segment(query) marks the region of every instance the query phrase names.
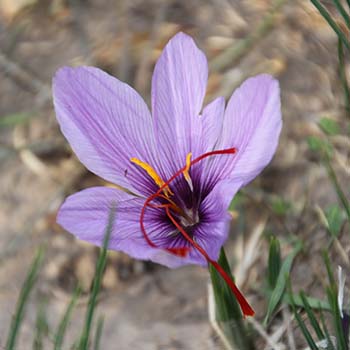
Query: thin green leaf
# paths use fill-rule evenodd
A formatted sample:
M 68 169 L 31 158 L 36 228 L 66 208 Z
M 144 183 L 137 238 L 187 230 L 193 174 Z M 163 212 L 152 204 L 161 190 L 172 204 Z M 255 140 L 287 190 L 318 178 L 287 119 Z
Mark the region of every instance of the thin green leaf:
M 241 350 L 249 350 L 253 348 L 251 340 L 248 336 L 244 325 L 240 308 L 228 285 L 225 282 L 219 273 L 209 264 L 209 269 L 214 295 L 216 311 L 216 319 L 228 340 L 230 344 L 236 348 Z M 232 278 L 232 273 L 223 248 L 222 247 L 218 262 L 228 275 Z
M 272 314 L 275 310 L 279 304 L 283 296 L 285 289 L 286 285 L 287 277 L 290 273 L 291 268 L 295 257 L 300 251 L 302 247 L 302 243 L 298 242 L 291 253 L 287 256 L 283 263 L 281 267 L 275 287 L 271 294 L 269 301 L 267 310 L 267 314 L 264 321 L 264 323 L 266 326 Z
M 97 324 L 95 336 L 94 341 L 94 350 L 99 350 L 100 348 L 101 339 L 102 335 L 102 331 L 104 323 L 104 318 L 105 317 L 101 316 L 98 321 Z
M 327 250 L 323 251 L 323 258 L 326 268 L 330 285 L 332 289 L 337 290 L 337 285 L 334 276 L 331 266 L 330 260 L 329 257 Z
M 330 233 L 333 237 L 337 237 L 339 235 L 340 231 L 345 219 L 344 214 L 340 207 L 336 204 L 335 204 L 328 207 L 325 212 L 325 216 L 327 220 L 327 227 Z
M 350 88 L 347 79 L 346 74 L 345 61 L 345 57 L 342 40 L 338 39 L 338 50 L 339 70 L 339 74 L 341 82 L 343 86 L 345 103 L 345 107 L 347 111 L 349 118 L 350 116 Z
M 339 0 L 333 0 L 333 1 L 339 12 L 343 18 L 348 28 L 350 29 L 350 19 L 349 15 Z
M 350 45 L 345 35 L 340 28 L 332 18 L 331 16 L 323 5 L 317 0 L 311 0 L 311 1 L 320 13 L 328 23 L 338 36 L 338 37 L 342 42 L 347 49 L 350 50 Z
M 302 298 L 304 308 L 307 314 L 311 324 L 315 331 L 319 339 L 319 340 L 323 340 L 325 337 L 325 336 L 317 320 L 313 310 L 308 302 L 308 301 L 304 292 L 302 290 L 300 293 L 301 300 Z
M 97 261 L 96 268 L 96 272 L 93 283 L 92 290 L 90 296 L 87 310 L 85 320 L 85 322 L 79 345 L 79 350 L 87 350 L 88 348 L 89 340 L 93 318 L 96 306 L 97 306 L 97 299 L 100 289 L 102 279 L 107 259 L 107 250 L 113 226 L 116 211 L 114 207 L 111 207 L 110 213 L 107 226 L 106 231 L 104 238 L 103 247 L 100 252 L 99 257 Z
M 332 310 L 327 300 L 322 300 L 317 298 L 306 296 L 307 300 L 311 308 L 316 309 L 322 309 L 328 311 Z M 293 294 L 292 297 L 296 306 L 301 307 L 305 306 L 304 305 L 300 295 L 297 294 Z M 283 302 L 287 304 L 291 305 L 291 297 L 288 293 L 283 296 Z
M 42 350 L 44 349 L 43 344 L 43 337 L 48 335 L 49 329 L 46 312 L 45 312 L 47 304 L 46 300 L 44 302 L 40 304 L 37 312 L 36 325 L 36 330 L 33 343 L 33 349 L 38 350 Z
M 329 177 L 332 182 L 334 186 L 339 199 L 343 206 L 347 215 L 347 217 L 350 224 L 350 204 L 348 200 L 339 183 L 338 179 L 334 170 L 331 164 L 330 160 L 328 156 L 326 156 L 325 159 L 325 164 Z
M 242 314 L 239 306 L 235 298 L 232 297 L 232 292 L 220 275 L 212 265 L 209 265 L 209 270 L 213 287 L 216 304 L 216 311 L 217 321 L 231 321 L 233 318 L 238 320 L 242 319 Z M 222 248 L 218 262 L 229 276 L 232 278 L 232 274 L 223 248 Z
M 292 309 L 295 317 L 299 326 L 299 327 L 303 334 L 305 339 L 307 342 L 311 350 L 318 350 L 318 347 L 312 337 L 305 324 L 300 315 L 297 311 L 293 296 L 293 292 L 292 291 L 290 278 L 289 277 L 287 281 L 288 285 L 288 290 L 290 297 Z
M 319 350 L 319 348 L 316 344 L 307 328 L 300 315 L 296 310 L 294 313 L 294 314 L 300 329 L 302 332 L 311 350 Z
M 320 127 L 326 134 L 331 135 L 335 135 L 339 134 L 340 130 L 339 124 L 336 121 L 329 118 L 323 118 L 319 121 L 319 125 Z
M 336 331 L 337 347 L 338 350 L 347 350 L 347 343 L 345 337 L 345 336 L 342 325 L 342 321 L 339 308 L 337 294 L 337 290 L 331 287 L 327 287 L 327 293 L 328 299 L 332 309 L 331 313 L 332 313 L 333 320 L 335 331 Z
M 330 284 L 327 288 L 327 295 L 329 303 L 331 308 L 331 312 L 333 319 L 333 323 L 336 331 L 337 347 L 338 350 L 347 350 L 345 335 L 343 330 L 342 323 L 338 301 L 338 288 L 332 271 L 329 257 L 327 251 L 323 251 L 323 256 L 326 267 L 329 280 Z
M 15 349 L 16 342 L 18 333 L 25 314 L 26 306 L 29 296 L 37 279 L 41 264 L 43 260 L 44 254 L 43 248 L 40 248 L 36 254 L 34 259 L 31 265 L 29 272 L 23 285 L 17 303 L 16 310 L 11 322 L 8 336 L 6 344 L 6 350 L 11 350 Z
M 281 267 L 281 256 L 280 245 L 279 241 L 276 237 L 272 236 L 270 240 L 269 256 L 268 261 L 268 280 L 269 286 L 272 290 L 273 289 L 275 288 L 278 277 Z
M 59 324 L 58 329 L 55 336 L 54 345 L 54 350 L 58 350 L 62 349 L 64 337 L 71 318 L 72 314 L 80 295 L 81 291 L 79 287 L 77 287 L 74 292 L 65 312 Z
M 311 350 L 319 350 L 319 349 L 312 337 L 304 322 L 301 317 L 297 311 L 295 311 L 294 314 L 296 320 L 297 320 L 299 327 L 303 334 L 305 339 Z
M 321 308 L 320 310 L 320 316 L 321 322 L 326 338 L 328 344 L 327 344 L 329 349 L 327 350 L 336 350 L 332 340 L 329 333 L 324 317 L 322 310 Z

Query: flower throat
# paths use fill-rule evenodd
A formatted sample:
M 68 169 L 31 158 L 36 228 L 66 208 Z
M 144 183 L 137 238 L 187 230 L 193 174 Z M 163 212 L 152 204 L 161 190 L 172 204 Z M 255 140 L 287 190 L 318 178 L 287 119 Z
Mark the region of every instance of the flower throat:
M 150 165 L 135 158 L 130 158 L 132 162 L 144 169 L 159 187 L 158 191 L 148 197 L 145 202 L 141 211 L 140 220 L 140 225 L 142 233 L 147 243 L 154 248 L 163 249 L 168 252 L 179 257 L 186 257 L 191 249 L 191 247 L 161 248 L 156 245 L 150 238 L 146 231 L 144 224 L 144 218 L 147 207 L 158 208 L 163 208 L 167 216 L 175 227 L 190 244 L 195 249 L 207 260 L 208 264 L 211 264 L 223 278 L 235 296 L 240 306 L 244 316 L 252 316 L 256 313 L 254 311 L 233 281 L 230 277 L 218 263 L 210 258 L 206 251 L 187 233 L 179 222 L 173 216 L 172 211 L 177 213 L 185 219 L 190 221 L 190 218 L 186 218 L 186 213 L 171 200 L 173 193 L 170 188 L 170 184 L 181 175 L 183 175 L 193 193 L 193 186 L 191 178 L 189 174 L 189 170 L 191 166 L 210 156 L 229 154 L 236 154 L 236 148 L 228 148 L 230 149 L 218 150 L 205 153 L 191 161 L 192 154 L 190 152 L 186 158 L 186 165 L 173 174 L 167 181 L 163 181 L 154 169 Z M 155 205 L 151 203 L 156 197 L 165 199 L 167 203 Z

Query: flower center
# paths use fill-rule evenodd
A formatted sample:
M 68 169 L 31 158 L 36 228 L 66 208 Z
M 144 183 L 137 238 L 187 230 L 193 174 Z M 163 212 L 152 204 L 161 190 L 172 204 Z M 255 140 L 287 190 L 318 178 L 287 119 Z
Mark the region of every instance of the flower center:
M 199 223 L 199 218 L 198 211 L 193 209 L 187 209 L 187 208 L 183 210 L 183 215 L 180 216 L 180 223 L 182 227 L 186 228 L 190 228 L 195 225 Z

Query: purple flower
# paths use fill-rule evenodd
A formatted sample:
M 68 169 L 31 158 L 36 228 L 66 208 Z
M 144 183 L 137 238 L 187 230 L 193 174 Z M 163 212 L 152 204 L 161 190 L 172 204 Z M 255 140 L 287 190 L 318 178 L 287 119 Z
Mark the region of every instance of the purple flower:
M 278 82 L 268 75 L 260 75 L 245 81 L 231 97 L 226 108 L 224 98 L 219 97 L 202 109 L 207 84 L 208 70 L 206 57 L 197 47 L 191 37 L 179 32 L 167 44 L 155 67 L 152 82 L 152 116 L 144 101 L 131 87 L 102 71 L 94 67 L 62 68 L 56 73 L 53 84 L 55 112 L 62 131 L 79 159 L 89 170 L 110 182 L 126 188 L 128 192 L 109 187 L 96 187 L 84 190 L 67 198 L 60 209 L 57 219 L 58 223 L 79 238 L 97 245 L 101 245 L 111 206 L 115 202 L 117 210 L 109 247 L 126 253 L 135 258 L 151 260 L 172 268 L 187 264 L 207 265 L 217 259 L 221 248 L 227 238 L 230 218 L 227 212 L 228 205 L 238 190 L 257 176 L 270 161 L 276 150 L 282 125 Z

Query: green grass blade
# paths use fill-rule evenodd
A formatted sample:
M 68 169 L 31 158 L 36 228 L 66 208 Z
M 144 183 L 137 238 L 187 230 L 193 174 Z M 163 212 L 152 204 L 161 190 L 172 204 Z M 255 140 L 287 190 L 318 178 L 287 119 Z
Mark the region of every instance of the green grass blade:
M 325 334 L 325 338 L 327 339 L 328 350 L 336 350 L 332 340 L 329 333 L 324 317 L 322 310 L 321 308 L 320 311 L 320 317 L 322 326 Z
M 323 17 L 328 23 L 338 36 L 338 37 L 342 42 L 346 48 L 350 51 L 350 44 L 347 39 L 345 35 L 336 23 L 323 5 L 317 0 L 311 0 L 311 1 Z
M 350 17 L 346 10 L 345 10 L 343 6 L 339 0 L 333 0 L 334 3 L 339 12 L 343 18 L 348 28 L 350 29 Z
M 323 251 L 323 257 L 326 268 L 329 281 L 330 285 L 332 289 L 337 290 L 337 287 L 333 272 L 332 270 L 330 261 L 329 256 L 327 250 Z
M 350 116 L 350 88 L 347 80 L 345 66 L 345 57 L 342 40 L 338 39 L 338 50 L 339 70 L 339 74 L 341 82 L 343 86 L 344 93 L 345 107 L 347 111 L 349 118 Z
M 269 299 L 267 314 L 264 321 L 264 325 L 268 325 L 267 324 L 271 316 L 279 304 L 283 296 L 285 289 L 287 280 L 287 276 L 289 275 L 294 259 L 300 251 L 302 247 L 301 243 L 299 241 L 293 250 L 286 258 L 283 263 L 279 272 L 278 278 L 274 289 L 273 290 Z
M 106 264 L 107 258 L 107 251 L 108 245 L 113 227 L 114 220 L 116 212 L 115 207 L 111 207 L 110 213 L 107 226 L 102 249 L 101 250 L 97 262 L 96 267 L 96 271 L 91 292 L 87 309 L 83 331 L 80 339 L 79 346 L 79 350 L 87 350 L 88 348 L 89 340 L 93 318 L 96 306 L 97 306 L 97 299 L 100 288 L 103 275 Z
M 347 215 L 347 217 L 350 224 L 350 204 L 340 185 L 334 170 L 328 157 L 326 157 L 325 161 L 325 165 L 329 176 L 334 186 L 339 199 L 343 206 Z
M 327 293 L 328 299 L 332 309 L 331 314 L 332 312 L 333 321 L 336 334 L 337 344 L 337 349 L 340 350 L 346 350 L 348 349 L 346 340 L 342 325 L 342 321 L 339 308 L 337 294 L 337 290 L 331 287 L 327 287 Z
M 296 319 L 300 329 L 302 332 L 304 336 L 304 337 L 308 344 L 311 350 L 319 350 L 319 348 L 316 344 L 306 326 L 299 313 L 295 310 L 294 313 Z
M 343 210 L 336 204 L 333 204 L 327 208 L 325 212 L 325 216 L 327 221 L 327 228 L 332 237 L 336 238 L 339 234 L 343 225 L 345 219 Z
M 43 344 L 43 337 L 48 335 L 49 331 L 49 329 L 46 312 L 45 311 L 47 305 L 46 301 L 39 305 L 36 321 L 36 329 L 33 344 L 33 349 L 38 350 L 42 350 L 44 349 Z
M 216 304 L 216 315 L 217 321 L 230 321 L 233 319 L 242 319 L 242 314 L 239 306 L 236 300 L 232 295 L 232 292 L 220 275 L 212 265 L 209 265 L 209 270 L 212 282 Z M 218 262 L 229 276 L 232 278 L 232 273 L 223 248 L 222 248 Z
M 287 279 L 288 291 L 291 302 L 291 306 L 295 317 L 299 326 L 299 327 L 303 334 L 305 339 L 311 350 L 319 350 L 319 349 L 312 337 L 305 324 L 297 310 L 296 307 L 294 300 L 293 295 L 290 278 Z
M 272 236 L 270 242 L 269 254 L 268 263 L 268 278 L 269 288 L 274 289 L 276 285 L 278 277 L 281 267 L 281 256 L 280 245 L 279 241 L 276 237 Z
M 94 350 L 98 350 L 100 349 L 100 345 L 102 336 L 102 332 L 104 323 L 104 318 L 105 317 L 101 316 L 98 321 L 97 324 L 95 336 L 94 341 Z
M 23 285 L 18 299 L 15 313 L 12 319 L 8 336 L 6 344 L 6 350 L 11 350 L 15 349 L 17 337 L 21 324 L 23 320 L 29 295 L 33 288 L 37 279 L 38 275 L 44 256 L 44 252 L 43 248 L 40 248 L 37 253 L 31 265 L 29 272 Z
M 214 294 L 216 313 L 216 320 L 227 338 L 228 342 L 236 349 L 245 350 L 249 350 L 253 349 L 253 345 L 247 334 L 245 325 L 244 325 L 240 308 L 231 290 L 222 277 L 215 269 L 212 265 L 209 265 L 209 270 Z M 222 247 L 218 262 L 228 275 L 233 278 L 230 267 L 223 248 Z
M 327 300 L 323 300 L 316 298 L 306 296 L 308 304 L 309 304 L 312 309 L 331 311 L 331 308 Z M 291 297 L 292 297 L 296 306 L 301 307 L 305 306 L 299 294 L 294 294 L 291 296 L 289 294 L 285 294 L 282 300 L 283 300 L 284 303 L 291 305 Z
M 321 340 L 325 339 L 325 336 L 317 320 L 313 310 L 308 302 L 308 301 L 304 292 L 300 291 L 300 296 L 303 302 L 304 308 L 307 314 L 311 324 L 314 329 L 317 336 L 318 336 L 319 340 Z
M 64 337 L 71 318 L 72 314 L 80 295 L 81 291 L 79 287 L 77 287 L 74 292 L 72 297 L 62 318 L 59 324 L 58 329 L 55 336 L 54 343 L 54 350 L 61 350 L 62 348 Z
M 323 256 L 326 267 L 329 280 L 330 284 L 327 288 L 327 295 L 330 307 L 331 307 L 331 312 L 334 326 L 336 334 L 337 344 L 337 350 L 347 350 L 347 343 L 345 337 L 344 331 L 342 325 L 342 320 L 338 303 L 338 289 L 337 284 L 335 280 L 333 272 L 332 272 L 330 260 L 327 251 L 323 251 Z

